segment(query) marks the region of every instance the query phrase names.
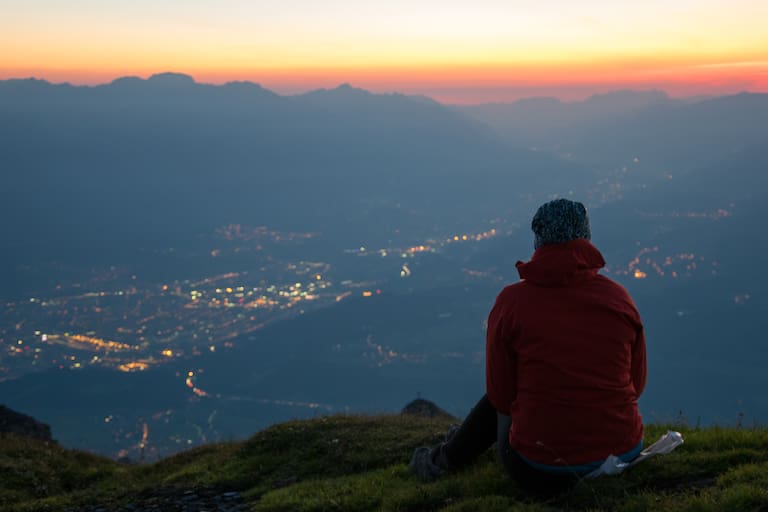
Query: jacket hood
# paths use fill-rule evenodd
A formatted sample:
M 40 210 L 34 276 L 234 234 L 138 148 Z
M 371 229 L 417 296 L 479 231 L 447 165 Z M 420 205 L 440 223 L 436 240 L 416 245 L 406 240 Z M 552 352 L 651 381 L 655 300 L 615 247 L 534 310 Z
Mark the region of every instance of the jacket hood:
M 589 241 L 585 239 L 577 239 L 565 243 L 546 245 L 537 249 L 529 262 L 518 261 L 516 265 L 520 278 L 539 286 L 552 287 L 565 286 L 592 278 L 597 275 L 598 271 L 605 266 L 605 262 L 599 250 Z

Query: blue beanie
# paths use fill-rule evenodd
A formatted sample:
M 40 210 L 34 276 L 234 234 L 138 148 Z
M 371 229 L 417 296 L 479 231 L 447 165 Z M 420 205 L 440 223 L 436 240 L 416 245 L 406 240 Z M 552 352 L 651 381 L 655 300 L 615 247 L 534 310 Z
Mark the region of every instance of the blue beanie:
M 537 249 L 544 245 L 564 243 L 576 239 L 591 240 L 591 232 L 586 208 L 582 203 L 563 199 L 557 199 L 544 204 L 537 211 L 533 218 L 531 226 L 535 236 L 534 246 Z

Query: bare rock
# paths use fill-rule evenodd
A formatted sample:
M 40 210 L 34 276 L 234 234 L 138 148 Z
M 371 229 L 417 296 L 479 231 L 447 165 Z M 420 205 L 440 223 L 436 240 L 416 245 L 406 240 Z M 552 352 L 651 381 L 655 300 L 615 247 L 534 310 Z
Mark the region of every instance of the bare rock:
M 46 424 L 40 422 L 31 417 L 12 410 L 0 404 L 0 434 L 10 434 L 47 441 L 53 441 L 50 427 Z
M 417 398 L 406 405 L 401 412 L 402 415 L 406 415 L 435 418 L 453 418 L 455 417 L 439 407 L 434 403 L 428 400 L 420 398 Z

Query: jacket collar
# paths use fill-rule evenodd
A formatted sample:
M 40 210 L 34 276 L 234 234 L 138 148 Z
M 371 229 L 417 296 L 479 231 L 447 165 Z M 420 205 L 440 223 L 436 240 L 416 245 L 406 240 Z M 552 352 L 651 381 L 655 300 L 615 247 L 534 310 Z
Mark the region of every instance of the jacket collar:
M 605 266 L 605 262 L 599 250 L 586 239 L 578 239 L 561 244 L 545 245 L 536 250 L 529 262 L 518 261 L 516 265 L 521 278 L 539 286 L 552 287 L 565 286 L 592 278 L 597 275 L 598 271 Z

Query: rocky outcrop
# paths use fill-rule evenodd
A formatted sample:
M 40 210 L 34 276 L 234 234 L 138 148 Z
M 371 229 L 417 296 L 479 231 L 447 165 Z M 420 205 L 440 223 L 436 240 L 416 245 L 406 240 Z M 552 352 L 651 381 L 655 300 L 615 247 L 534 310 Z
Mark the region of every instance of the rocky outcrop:
M 49 426 L 36 420 L 31 417 L 12 410 L 0 404 L 0 435 L 5 434 L 10 434 L 37 439 L 45 441 L 52 441 L 51 430 Z
M 455 417 L 439 407 L 434 403 L 428 400 L 420 398 L 417 398 L 406 405 L 401 412 L 402 415 L 408 415 L 435 418 L 455 418 Z

